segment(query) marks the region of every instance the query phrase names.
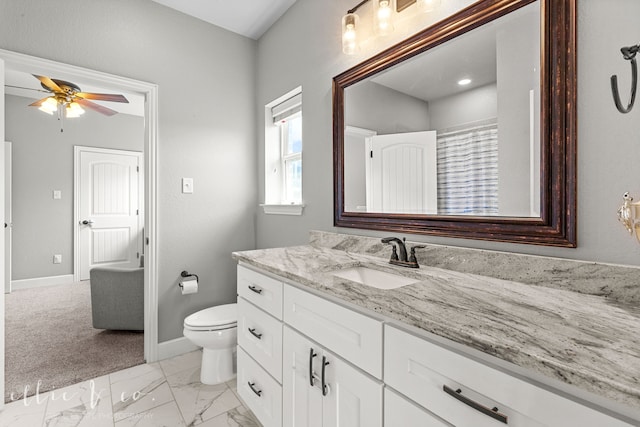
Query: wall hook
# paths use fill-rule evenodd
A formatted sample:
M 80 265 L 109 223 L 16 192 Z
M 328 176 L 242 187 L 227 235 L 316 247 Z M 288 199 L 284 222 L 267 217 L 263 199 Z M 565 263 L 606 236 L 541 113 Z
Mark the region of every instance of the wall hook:
M 629 60 L 631 64 L 632 75 L 631 92 L 629 104 L 625 109 L 622 104 L 620 98 L 617 81 L 617 75 L 611 75 L 611 84 L 614 101 L 617 108 L 621 113 L 625 114 L 630 112 L 634 106 L 637 89 L 637 65 L 635 56 L 640 50 L 640 45 L 636 45 L 634 46 L 621 48 L 621 52 L 625 60 Z

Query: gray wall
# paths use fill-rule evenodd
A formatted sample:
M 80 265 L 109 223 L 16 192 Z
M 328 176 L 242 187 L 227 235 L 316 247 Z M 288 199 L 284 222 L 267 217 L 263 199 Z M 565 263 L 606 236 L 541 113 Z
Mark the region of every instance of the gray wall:
M 59 123 L 55 116 L 50 116 L 29 105 L 34 100 L 25 98 L 7 95 L 5 101 L 6 139 L 12 142 L 12 202 L 13 224 L 12 253 L 12 279 L 16 280 L 69 274 L 73 274 L 73 217 L 74 145 L 79 145 L 135 151 L 143 151 L 144 139 L 144 118 L 123 114 L 108 117 L 89 111 L 80 118 L 65 120 L 64 132 L 60 132 Z M 62 190 L 62 200 L 53 200 L 52 190 Z M 62 264 L 52 264 L 53 254 L 62 254 Z
M 494 83 L 475 88 L 449 96 L 435 100 L 429 102 L 429 107 L 432 129 L 440 131 L 453 127 L 464 125 L 473 122 L 489 119 L 495 119 L 498 114 L 497 109 L 498 101 L 496 84 Z
M 430 130 L 429 104 L 426 102 L 373 82 L 366 82 L 357 83 L 345 90 L 345 125 L 353 126 L 376 131 L 379 135 Z
M 530 152 L 536 148 L 539 152 L 539 144 L 532 150 L 530 139 L 530 91 L 535 90 L 535 111 L 540 111 L 539 83 L 540 79 L 540 68 L 534 65 L 539 62 L 540 38 L 530 36 L 537 32 L 540 25 L 539 11 L 534 10 L 508 23 L 497 33 L 496 40 L 499 140 L 499 184 L 500 214 L 510 216 L 530 216 L 531 210 L 530 204 L 531 194 L 539 194 L 539 184 L 532 190 L 531 185 L 532 178 L 530 165 L 531 159 Z M 535 118 L 539 121 L 539 115 Z
M 620 74 L 624 100 L 629 89 L 629 65 L 620 55 L 620 47 L 635 44 L 640 37 L 637 20 L 640 15 L 640 3 L 636 0 L 578 0 L 578 133 L 578 249 L 570 249 L 410 235 L 413 240 L 462 246 L 640 266 L 640 246 L 617 221 L 616 210 L 621 203 L 623 193 L 627 190 L 640 199 L 640 172 L 637 161 L 640 157 L 639 107 L 626 116 L 618 113 L 613 104 L 609 83 L 610 74 Z M 340 0 L 298 0 L 267 34 L 260 39 L 258 50 L 258 91 L 257 108 L 261 109 L 267 102 L 301 83 L 304 91 L 304 181 L 303 198 L 306 205 L 304 216 L 292 217 L 258 214 L 257 243 L 260 248 L 305 243 L 308 239 L 308 229 L 316 229 L 374 236 L 388 234 L 356 229 L 337 229 L 333 227 L 333 199 L 331 109 L 331 78 L 399 39 L 379 41 L 373 49 L 362 50 L 357 56 L 349 57 L 341 53 L 339 22 L 347 7 Z M 259 131 L 260 187 L 262 193 L 262 137 Z M 258 123 L 258 130 L 265 128 L 263 123 Z
M 148 0 L 83 0 L 19 1 L 1 0 L 0 5 L 0 48 L 11 50 L 158 84 L 159 88 L 158 207 L 159 234 L 159 342 L 181 337 L 183 320 L 186 315 L 208 306 L 236 301 L 235 266 L 230 251 L 254 248 L 256 195 L 255 95 L 256 42 L 179 13 Z M 177 285 L 180 272 L 185 269 L 198 274 L 201 282 L 199 294 L 181 296 Z M 181 194 L 181 177 L 194 177 L 194 194 Z

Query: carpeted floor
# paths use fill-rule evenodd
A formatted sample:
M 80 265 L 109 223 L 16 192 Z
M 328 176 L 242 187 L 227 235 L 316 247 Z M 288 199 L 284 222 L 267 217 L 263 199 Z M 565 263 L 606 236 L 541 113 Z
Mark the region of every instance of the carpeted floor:
M 27 395 L 34 395 L 38 382 L 40 392 L 52 390 L 139 364 L 144 362 L 143 332 L 113 331 L 93 329 L 91 319 L 90 285 L 87 281 L 73 284 L 19 290 L 5 295 L 5 319 L 6 325 L 5 348 L 5 402 L 16 400 L 23 396 L 28 386 Z

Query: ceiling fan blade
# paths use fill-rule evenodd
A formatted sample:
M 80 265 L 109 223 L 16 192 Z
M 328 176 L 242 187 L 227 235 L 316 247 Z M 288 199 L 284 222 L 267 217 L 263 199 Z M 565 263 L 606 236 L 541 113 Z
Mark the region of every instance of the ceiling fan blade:
M 118 113 L 116 111 L 111 109 L 95 103 L 85 99 L 79 98 L 74 101 L 82 106 L 93 110 L 107 116 L 112 116 Z
M 32 75 L 39 80 L 40 80 L 42 84 L 54 92 L 63 92 L 63 90 L 51 79 L 49 77 L 36 75 Z
M 47 97 L 43 98 L 28 105 L 31 106 L 40 107 L 46 100 L 50 98 L 51 97 Z
M 89 93 L 79 92 L 74 95 L 84 99 L 94 100 L 98 100 L 114 102 L 129 103 L 129 102 L 125 96 L 118 94 L 109 94 Z

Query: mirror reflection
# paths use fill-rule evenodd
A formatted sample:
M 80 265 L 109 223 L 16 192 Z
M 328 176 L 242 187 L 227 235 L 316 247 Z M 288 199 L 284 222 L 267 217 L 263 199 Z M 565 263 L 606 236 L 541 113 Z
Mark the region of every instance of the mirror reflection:
M 415 214 L 525 217 L 540 217 L 540 77 L 541 39 L 540 5 L 537 1 L 346 88 L 344 92 L 344 212 L 367 212 Z

